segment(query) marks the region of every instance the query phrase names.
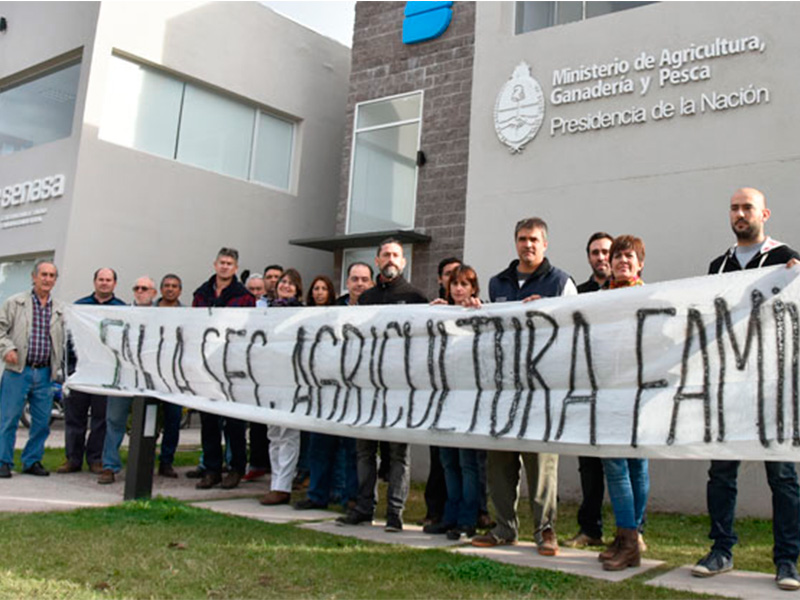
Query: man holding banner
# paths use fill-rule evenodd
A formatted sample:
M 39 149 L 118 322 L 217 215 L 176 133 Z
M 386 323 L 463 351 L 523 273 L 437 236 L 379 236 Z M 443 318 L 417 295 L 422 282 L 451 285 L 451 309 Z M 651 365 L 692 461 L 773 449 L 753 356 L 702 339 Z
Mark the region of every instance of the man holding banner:
M 535 530 L 534 536 L 539 554 L 552 557 L 558 553 L 558 544 L 554 527 L 557 511 L 557 490 L 558 454 L 534 453 L 510 451 L 488 451 L 488 488 L 496 510 L 496 526 L 485 535 L 473 537 L 472 544 L 479 547 L 491 547 L 516 543 L 519 526 L 517 511 L 519 493 L 521 460 L 526 471 Z M 528 218 L 517 222 L 514 235 L 518 259 L 511 262 L 508 268 L 492 278 L 488 286 L 491 302 L 524 301 L 545 297 L 576 295 L 577 289 L 571 277 L 563 271 L 551 265 L 545 255 L 547 247 L 547 224 L 541 218 Z
M 738 242 L 710 264 L 709 275 L 783 264 L 800 259 L 800 255 L 788 246 L 765 235 L 764 226 L 770 215 L 764 194 L 755 188 L 741 188 L 734 193 L 730 201 L 730 223 Z M 800 554 L 800 489 L 794 464 L 790 462 L 764 462 L 768 481 L 772 493 L 774 545 L 772 558 L 776 566 L 776 584 L 781 590 L 800 590 L 800 577 L 796 568 L 796 563 Z M 737 493 L 737 478 L 740 461 L 712 460 L 707 485 L 707 505 L 711 522 L 709 537 L 713 540 L 712 550 L 693 567 L 692 574 L 698 577 L 709 577 L 733 569 L 732 549 L 738 540 L 733 528 Z

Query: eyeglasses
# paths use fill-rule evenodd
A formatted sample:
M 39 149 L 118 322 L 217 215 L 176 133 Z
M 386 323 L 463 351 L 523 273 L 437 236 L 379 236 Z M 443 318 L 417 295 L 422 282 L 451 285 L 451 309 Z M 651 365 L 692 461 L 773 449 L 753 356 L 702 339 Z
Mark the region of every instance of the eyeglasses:
M 142 292 L 151 290 L 152 288 L 145 286 L 135 286 L 132 288 L 134 292 Z

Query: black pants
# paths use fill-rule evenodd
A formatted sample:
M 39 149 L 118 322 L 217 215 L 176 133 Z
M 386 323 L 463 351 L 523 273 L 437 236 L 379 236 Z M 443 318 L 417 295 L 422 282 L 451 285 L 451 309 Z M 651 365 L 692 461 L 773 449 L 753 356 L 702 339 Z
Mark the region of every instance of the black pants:
M 425 518 L 434 521 L 438 521 L 444 516 L 445 506 L 447 499 L 447 490 L 444 472 L 439 455 L 439 448 L 434 446 L 430 446 L 430 468 L 424 494 L 427 509 Z
M 602 515 L 602 506 L 605 492 L 602 459 L 598 457 L 581 457 L 579 459 L 579 466 L 581 485 L 583 498 L 577 516 L 579 526 L 581 532 L 593 538 L 601 539 L 603 530 Z
M 106 412 L 107 396 L 101 396 L 73 390 L 65 400 L 65 451 L 67 461 L 74 465 L 82 465 L 85 456 L 87 464 L 102 463 L 102 452 L 105 438 L 106 424 Z M 87 428 L 87 420 L 91 411 L 91 418 L 88 439 L 86 434 Z
M 223 461 L 221 417 L 217 415 L 201 412 L 201 440 L 203 452 L 203 463 L 208 472 L 221 473 Z M 224 417 L 224 430 L 228 437 L 232 456 L 230 468 L 244 475 L 247 462 L 246 433 L 246 422 L 236 419 Z

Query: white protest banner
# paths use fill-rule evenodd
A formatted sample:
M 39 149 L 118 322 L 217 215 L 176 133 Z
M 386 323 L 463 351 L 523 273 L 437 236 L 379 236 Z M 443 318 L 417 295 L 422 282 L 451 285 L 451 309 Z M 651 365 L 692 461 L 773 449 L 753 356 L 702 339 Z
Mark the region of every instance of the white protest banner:
M 347 436 L 438 445 L 553 452 L 580 455 L 800 460 L 798 393 L 800 270 L 775 267 L 563 298 L 489 305 L 477 310 L 445 306 L 330 307 L 263 309 L 172 309 L 70 306 L 67 318 L 79 356 L 78 369 L 68 382 L 69 387 L 99 394 L 152 396 L 194 408 L 237 418 Z

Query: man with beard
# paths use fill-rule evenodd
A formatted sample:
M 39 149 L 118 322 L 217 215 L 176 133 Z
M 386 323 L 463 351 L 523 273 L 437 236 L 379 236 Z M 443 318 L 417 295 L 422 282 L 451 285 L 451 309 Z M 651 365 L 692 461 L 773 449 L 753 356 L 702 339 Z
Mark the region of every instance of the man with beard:
M 586 248 L 588 261 L 592 270 L 592 274 L 587 281 L 577 286 L 578 294 L 596 291 L 602 288 L 610 277 L 610 258 L 609 253 L 613 237 L 609 234 L 605 232 L 596 232 L 590 237 Z
M 427 304 L 428 300 L 421 292 L 409 284 L 402 275 L 406 262 L 401 243 L 393 238 L 389 238 L 380 243 L 375 261 L 379 274 L 375 286 L 363 292 L 359 300 L 359 305 L 416 304 Z M 377 441 L 358 439 L 357 444 L 358 476 L 359 488 L 356 506 L 345 515 L 336 520 L 339 525 L 355 525 L 372 522 L 377 501 Z M 387 496 L 387 514 L 385 530 L 389 532 L 399 532 L 403 529 L 402 515 L 409 489 L 410 477 L 410 453 L 408 444 L 389 442 L 390 468 Z
M 738 243 L 711 263 L 708 274 L 715 274 L 797 262 L 800 258 L 798 253 L 784 244 L 767 236 L 764 231 L 765 222 L 771 217 L 764 194 L 755 188 L 740 188 L 734 193 L 730 201 L 730 222 Z M 768 483 L 772 493 L 774 546 L 773 561 L 776 567 L 776 584 L 781 590 L 800 590 L 800 579 L 796 566 L 800 550 L 800 489 L 794 463 L 766 461 L 765 466 Z M 713 542 L 711 551 L 692 568 L 692 575 L 699 577 L 707 577 L 730 571 L 733 567 L 732 550 L 738 539 L 733 529 L 737 494 L 737 478 L 740 461 L 724 460 L 711 460 L 707 487 L 707 506 L 711 523 L 710 538 Z

